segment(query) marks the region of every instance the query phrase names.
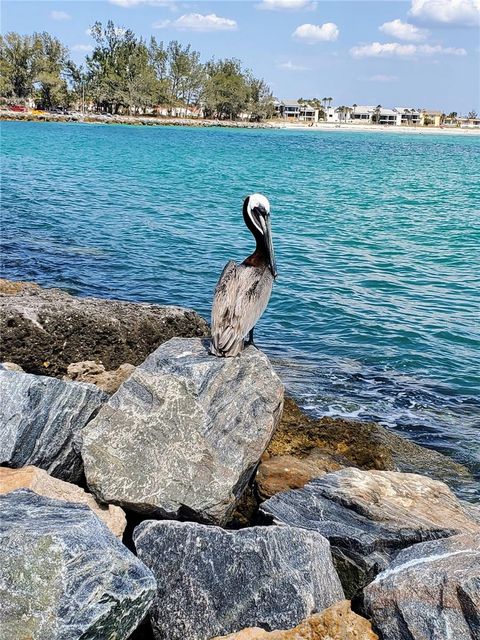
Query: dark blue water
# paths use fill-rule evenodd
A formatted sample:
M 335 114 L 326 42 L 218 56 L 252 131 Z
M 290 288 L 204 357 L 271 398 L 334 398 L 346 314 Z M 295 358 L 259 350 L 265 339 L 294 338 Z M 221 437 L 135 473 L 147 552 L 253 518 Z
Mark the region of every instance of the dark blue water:
M 480 185 L 480 137 L 348 132 L 240 130 L 2 122 L 2 270 L 4 277 L 32 280 L 44 285 L 63 287 L 75 293 L 189 306 L 208 317 L 214 285 L 225 262 L 231 258 L 241 260 L 252 250 L 252 238 L 242 222 L 241 207 L 244 196 L 253 191 L 263 192 L 270 198 L 279 275 L 268 311 L 258 327 L 256 341 L 273 359 L 291 391 L 316 415 L 343 415 L 378 420 L 420 443 L 448 453 L 480 474 Z

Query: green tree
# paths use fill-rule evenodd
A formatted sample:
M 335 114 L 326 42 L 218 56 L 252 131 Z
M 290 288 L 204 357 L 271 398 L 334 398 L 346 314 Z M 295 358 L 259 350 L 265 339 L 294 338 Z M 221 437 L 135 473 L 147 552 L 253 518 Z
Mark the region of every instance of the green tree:
M 24 100 L 32 96 L 33 92 L 33 84 L 36 77 L 38 66 L 37 43 L 34 36 L 27 35 L 23 36 L 17 33 L 11 32 L 4 35 L 0 35 L 0 94 L 6 97 L 11 97 Z
M 203 94 L 204 109 L 206 117 L 215 115 L 220 119 L 224 118 L 235 119 L 243 111 L 247 109 L 249 98 L 249 88 L 245 76 L 242 71 L 240 61 L 236 59 L 227 59 L 216 61 L 213 60 L 206 64 L 206 72 L 207 76 Z
M 157 80 L 156 90 L 154 97 L 154 103 L 161 104 L 169 104 L 172 99 L 172 93 L 170 79 L 168 73 L 168 52 L 163 42 L 157 42 L 156 37 L 151 37 L 148 49 L 149 62 L 153 69 Z
M 469 112 L 467 117 L 469 118 L 467 119 L 476 119 L 477 117 L 477 112 L 473 110 Z
M 97 22 L 90 28 L 90 33 L 96 44 L 93 52 L 86 60 L 88 69 L 90 90 L 98 107 L 116 114 L 121 107 L 131 106 L 131 69 L 138 71 L 135 48 L 139 45 L 132 30 L 115 27 L 113 22 L 109 21 L 104 29 L 101 22 Z
M 173 105 L 189 105 L 198 103 L 204 84 L 204 68 L 200 61 L 200 53 L 191 49 L 191 45 L 182 46 L 178 41 L 171 41 L 167 47 L 169 76 Z
M 68 49 L 61 43 L 59 39 L 45 32 L 38 34 L 34 34 L 36 63 L 36 69 L 34 85 L 35 89 L 36 101 L 41 108 L 49 109 L 56 106 L 64 106 L 69 104 L 70 99 L 67 82 L 68 72 Z
M 273 96 L 269 87 L 263 79 L 258 79 L 252 76 L 248 77 L 248 85 L 250 96 L 249 103 L 250 119 L 256 122 L 273 117 L 274 111 Z

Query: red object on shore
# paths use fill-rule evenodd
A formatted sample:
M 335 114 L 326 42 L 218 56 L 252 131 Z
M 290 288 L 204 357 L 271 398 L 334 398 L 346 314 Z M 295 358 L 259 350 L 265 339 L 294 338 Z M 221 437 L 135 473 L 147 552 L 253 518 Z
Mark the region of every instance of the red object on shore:
M 26 112 L 27 110 L 28 109 L 24 106 L 20 105 L 10 105 L 9 107 L 11 111 L 18 112 Z

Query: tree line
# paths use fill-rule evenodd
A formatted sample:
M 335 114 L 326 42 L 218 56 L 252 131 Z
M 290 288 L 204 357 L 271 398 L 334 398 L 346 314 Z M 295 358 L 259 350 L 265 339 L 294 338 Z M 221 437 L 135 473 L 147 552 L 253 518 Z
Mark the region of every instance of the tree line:
M 96 111 L 114 114 L 125 113 L 132 114 L 145 113 L 158 106 L 166 107 L 170 112 L 177 107 L 201 107 L 205 117 L 215 117 L 223 119 L 234 119 L 247 112 L 252 120 L 258 121 L 273 116 L 273 96 L 264 79 L 256 78 L 237 58 L 213 59 L 203 63 L 199 52 L 177 41 L 165 43 L 153 37 L 148 42 L 136 36 L 132 30 L 117 27 L 110 20 L 105 26 L 98 21 L 89 29 L 94 42 L 94 49 L 81 66 L 71 61 L 69 49 L 57 38 L 45 32 L 23 35 L 12 32 L 0 36 L 0 96 L 20 103 L 32 98 L 38 108 L 49 109 L 57 107 L 67 108 L 73 105 L 88 104 Z

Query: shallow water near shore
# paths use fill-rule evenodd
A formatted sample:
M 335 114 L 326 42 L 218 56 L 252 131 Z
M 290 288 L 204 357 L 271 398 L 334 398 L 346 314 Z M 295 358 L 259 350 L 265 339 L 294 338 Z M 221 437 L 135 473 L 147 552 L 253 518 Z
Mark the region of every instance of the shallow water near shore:
M 350 132 L 243 130 L 4 122 L 2 128 L 2 276 L 64 288 L 77 294 L 191 306 L 208 318 L 213 288 L 227 259 L 242 260 L 252 250 L 252 239 L 240 216 L 243 198 L 252 191 L 264 192 L 271 200 L 274 237 L 279 273 L 270 305 L 256 332 L 256 344 L 270 355 L 289 388 L 312 414 L 375 419 L 417 442 L 436 449 L 468 465 L 480 478 L 480 183 L 480 140 L 466 136 L 403 135 Z M 478 482 L 464 489 L 466 498 L 480 498 Z

